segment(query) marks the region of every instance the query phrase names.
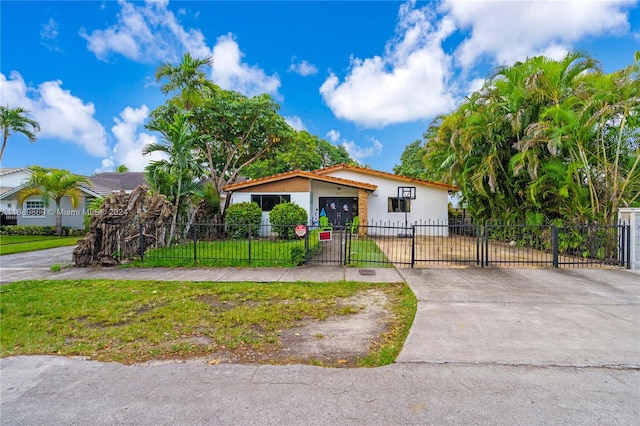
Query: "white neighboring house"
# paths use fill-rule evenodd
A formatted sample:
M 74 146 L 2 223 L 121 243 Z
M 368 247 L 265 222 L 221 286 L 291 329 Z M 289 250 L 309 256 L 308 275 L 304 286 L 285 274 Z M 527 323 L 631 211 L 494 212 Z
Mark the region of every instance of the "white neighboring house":
M 39 196 L 31 197 L 24 201 L 23 206 L 18 206 L 17 199 L 17 194 L 23 189 L 33 173 L 28 167 L 0 169 L 0 209 L 3 224 L 47 226 L 55 226 L 56 212 L 55 202 L 51 201 L 50 205 L 46 207 Z M 94 198 L 107 196 L 111 193 L 121 191 L 130 192 L 140 184 L 145 183 L 144 173 L 131 173 L 103 173 L 88 177 L 92 184 L 85 186 L 80 186 L 81 196 L 81 203 L 73 210 L 69 197 L 64 197 L 61 201 L 60 209 L 62 213 L 62 226 L 82 229 L 84 216 L 87 206 Z
M 454 186 L 401 176 L 385 172 L 349 165 L 342 164 L 310 172 L 298 170 L 267 177 L 228 185 L 223 188 L 231 197 L 231 204 L 254 201 L 260 205 L 263 211 L 263 222 L 268 224 L 268 215 L 273 206 L 282 202 L 294 202 L 304 208 L 307 212 L 311 225 L 317 222 L 319 216 L 326 216 L 333 225 L 337 227 L 351 223 L 357 215 L 360 224 L 377 225 L 404 225 L 406 219 L 409 224 L 424 222 L 446 222 L 448 218 L 448 194 L 458 190 Z M 402 196 L 410 194 L 416 198 L 407 200 Z M 359 233 L 366 233 L 368 228 L 360 227 Z M 369 233 L 373 233 L 373 227 Z

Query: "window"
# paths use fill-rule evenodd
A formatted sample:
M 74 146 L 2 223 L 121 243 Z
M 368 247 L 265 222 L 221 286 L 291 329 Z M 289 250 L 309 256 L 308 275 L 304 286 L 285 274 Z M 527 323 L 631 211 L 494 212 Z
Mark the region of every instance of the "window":
M 394 197 L 388 197 L 388 212 L 410 212 L 411 203 L 411 199 L 406 199 Z
M 291 196 L 289 195 L 251 195 L 251 201 L 256 203 L 260 206 L 262 211 L 271 211 L 275 205 L 282 203 L 290 202 Z
M 44 203 L 41 201 L 25 201 L 25 208 L 23 212 L 23 216 L 45 216 Z

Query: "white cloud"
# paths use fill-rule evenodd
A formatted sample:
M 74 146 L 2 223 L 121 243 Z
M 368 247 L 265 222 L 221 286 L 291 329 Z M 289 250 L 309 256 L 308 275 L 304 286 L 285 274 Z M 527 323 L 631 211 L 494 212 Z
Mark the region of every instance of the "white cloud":
M 115 170 L 115 164 L 112 158 L 106 158 L 101 161 L 101 167 L 94 170 L 94 173 L 96 173 L 111 172 Z
M 485 82 L 485 78 L 477 78 L 468 82 L 466 92 L 470 94 L 474 92 L 479 91 L 483 86 Z
M 41 40 L 41 44 L 48 49 L 53 51 L 62 52 L 58 45 L 58 24 L 51 17 L 46 24 L 42 24 L 40 34 Z
M 196 58 L 215 57 L 211 72 L 211 79 L 223 88 L 240 92 L 248 96 L 266 93 L 280 99 L 279 88 L 281 84 L 277 74 L 268 75 L 260 67 L 242 62 L 243 55 L 238 44 L 231 33 L 219 37 L 213 49 L 207 45 L 204 35 L 199 29 L 184 28 L 174 13 L 168 9 L 168 1 L 148 1 L 143 4 L 129 3 L 124 0 L 119 0 L 120 10 L 117 23 L 103 30 L 97 29 L 90 32 L 82 27 L 80 34 L 87 42 L 88 49 L 100 59 L 106 61 L 115 53 L 135 61 L 148 63 L 169 62 L 178 62 L 184 52 L 188 52 Z M 177 15 L 183 15 L 188 12 L 181 8 Z
M 168 1 L 149 1 L 140 5 L 119 0 L 120 10 L 117 23 L 104 30 L 96 29 L 90 32 L 84 28 L 80 29 L 80 34 L 87 42 L 87 48 L 100 59 L 106 61 L 113 53 L 122 55 L 136 61 L 151 63 L 162 61 L 176 61 L 182 52 L 189 52 L 196 57 L 202 57 L 211 56 L 211 49 L 206 45 L 204 36 L 200 30 L 183 28 L 180 24 L 174 13 L 168 10 Z
M 451 59 L 443 50 L 442 43 L 454 30 L 453 22 L 445 17 L 439 20 L 430 5 L 418 9 L 414 9 L 414 1 L 401 5 L 399 12 L 399 20 L 396 30 L 397 36 L 386 44 L 384 55 L 366 59 L 352 58 L 349 73 L 342 82 L 333 72 L 320 87 L 320 92 L 328 106 L 337 117 L 347 119 L 368 127 L 379 127 L 394 123 L 407 122 L 429 118 L 452 109 L 455 105 L 455 100 L 448 86 L 448 78 L 452 74 Z
M 374 138 L 371 138 L 371 145 L 368 147 L 362 147 L 358 145 L 353 141 L 341 138 L 341 134 L 338 130 L 332 129 L 326 134 L 327 139 L 333 143 L 342 145 L 350 156 L 352 158 L 358 162 L 362 162 L 363 158 L 373 157 L 378 155 L 382 152 L 383 145 L 380 141 Z
M 106 133 L 102 125 L 94 118 L 95 112 L 94 104 L 90 102 L 85 103 L 79 98 L 72 95 L 70 91 L 62 89 L 62 81 L 58 80 L 42 82 L 37 88 L 28 87 L 20 74 L 14 71 L 10 73 L 9 80 L 0 72 L 0 102 L 15 107 L 22 107 L 30 111 L 30 116 L 39 123 L 41 129 L 37 136 L 41 138 L 52 138 L 78 145 L 91 155 L 96 156 L 104 156 L 108 153 Z
M 213 50 L 214 62 L 212 68 L 212 80 L 221 87 L 228 90 L 234 90 L 249 96 L 254 96 L 259 94 L 266 93 L 273 95 L 277 98 L 281 97 L 278 93 L 278 89 L 281 85 L 280 80 L 277 74 L 269 76 L 263 70 L 256 66 L 251 66 L 241 61 L 244 55 L 240 50 L 238 43 L 235 40 L 233 35 L 229 33 L 218 38 Z
M 372 137 L 371 141 L 371 145 L 367 147 L 362 147 L 358 145 L 353 141 L 343 140 L 342 145 L 348 153 L 350 157 L 361 163 L 364 158 L 374 157 L 378 155 L 382 152 L 383 144 L 378 140 Z
M 545 55 L 557 59 L 565 55 L 571 48 L 573 43 L 586 37 L 607 34 L 622 34 L 628 31 L 629 27 L 627 14 L 625 10 L 633 6 L 635 2 L 615 0 L 603 1 L 570 0 L 558 1 L 464 1 L 446 0 L 440 7 L 453 21 L 460 30 L 470 30 L 470 36 L 460 44 L 455 53 L 456 59 L 462 67 L 470 67 L 485 55 L 498 64 L 509 64 L 537 55 Z
M 336 130 L 333 129 L 329 131 L 326 136 L 332 143 L 337 143 L 340 139 L 340 132 Z
M 114 120 L 116 123 L 111 130 L 117 142 L 113 150 L 113 153 L 107 161 L 112 167 L 116 164 L 125 164 L 130 171 L 143 171 L 146 165 L 152 161 L 164 158 L 160 153 L 153 153 L 143 157 L 142 150 L 146 144 L 157 143 L 157 138 L 153 135 L 143 132 L 138 131 L 144 124 L 145 119 L 149 116 L 149 109 L 145 104 L 139 108 L 126 107 Z M 103 159 L 103 167 L 105 162 Z
M 285 117 L 285 121 L 294 129 L 299 131 L 308 130 L 302 121 L 302 119 L 298 116 L 287 116 L 289 117 Z
M 294 72 L 303 76 L 315 75 L 318 71 L 317 67 L 305 60 L 298 63 L 294 63 L 296 58 L 294 57 L 290 66 L 289 69 L 290 72 Z

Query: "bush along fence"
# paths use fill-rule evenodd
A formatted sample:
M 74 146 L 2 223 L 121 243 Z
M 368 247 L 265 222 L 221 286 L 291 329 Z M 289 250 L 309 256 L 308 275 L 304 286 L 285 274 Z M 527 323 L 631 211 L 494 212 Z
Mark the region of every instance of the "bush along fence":
M 333 227 L 304 226 L 304 233 L 294 225 L 253 224 L 249 225 L 197 224 L 176 227 L 172 240 L 168 241 L 168 234 L 157 235 L 152 224 L 140 224 L 137 238 L 126 237 L 140 246 L 137 252 L 126 255 L 147 266 L 200 266 L 229 267 L 296 266 L 306 264 L 326 264 L 362 267 L 431 267 L 463 265 L 485 267 L 586 267 L 613 266 L 630 268 L 630 225 L 577 225 L 555 226 L 503 225 L 487 224 L 479 225 L 466 222 L 434 222 L 429 221 L 410 224 L 386 223 L 350 225 L 341 228 Z M 114 250 L 114 258 L 124 255 L 120 250 Z M 123 242 L 112 245 L 116 247 L 125 246 Z M 121 235 L 110 231 L 109 235 Z

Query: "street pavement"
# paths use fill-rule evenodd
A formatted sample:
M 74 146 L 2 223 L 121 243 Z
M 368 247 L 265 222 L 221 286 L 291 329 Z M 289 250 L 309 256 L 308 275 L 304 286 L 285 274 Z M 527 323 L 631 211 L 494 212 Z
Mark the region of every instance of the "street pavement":
M 408 337 L 395 364 L 376 368 L 340 369 L 301 365 L 209 365 L 206 361 L 148 364 L 131 366 L 55 356 L 20 356 L 0 359 L 0 425 L 49 424 L 113 424 L 322 425 L 524 424 L 638 425 L 640 417 L 640 274 L 620 269 L 376 269 L 364 271 L 354 268 L 313 266 L 289 269 L 85 269 L 71 268 L 55 273 L 38 270 L 46 278 L 178 279 L 193 280 L 322 281 L 348 279 L 387 282 L 406 281 L 418 298 L 417 314 Z M 3 255 L 0 272 L 2 281 L 11 281 L 27 272 L 8 269 Z

